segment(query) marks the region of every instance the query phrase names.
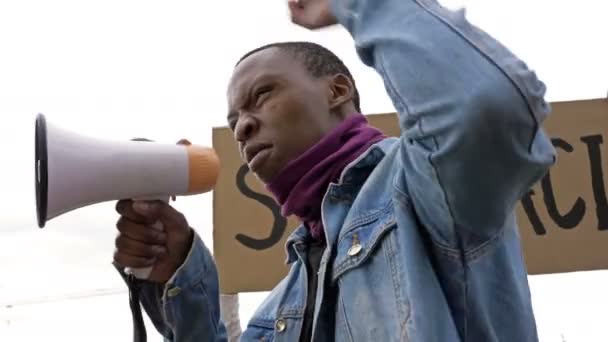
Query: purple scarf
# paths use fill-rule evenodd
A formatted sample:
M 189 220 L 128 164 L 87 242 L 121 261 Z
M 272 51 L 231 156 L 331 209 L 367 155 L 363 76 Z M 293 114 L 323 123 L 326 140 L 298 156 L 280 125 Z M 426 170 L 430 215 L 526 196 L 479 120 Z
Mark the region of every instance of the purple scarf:
M 375 143 L 386 137 L 376 128 L 369 126 L 365 116 L 357 113 L 348 117 L 316 144 L 297 158 L 289 163 L 267 187 L 281 207 L 283 216 L 295 214 L 309 229 L 313 238 L 318 241 L 324 241 L 324 236 L 321 215 L 321 202 L 330 182 L 337 182 L 344 168 Z

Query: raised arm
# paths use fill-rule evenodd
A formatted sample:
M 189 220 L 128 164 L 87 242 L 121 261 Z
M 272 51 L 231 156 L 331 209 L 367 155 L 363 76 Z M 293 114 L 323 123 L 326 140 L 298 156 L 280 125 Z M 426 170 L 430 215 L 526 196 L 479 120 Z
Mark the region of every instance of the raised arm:
M 555 152 L 550 141 L 540 126 L 550 111 L 548 104 L 544 101 L 545 86 L 527 66 L 497 41 L 467 21 L 463 11 L 454 12 L 441 7 L 435 0 L 331 0 L 331 10 L 336 19 L 351 33 L 362 62 L 374 68 L 382 77 L 387 91 L 398 113 L 401 132 L 401 159 L 403 173 L 398 183 L 402 188 L 406 188 L 415 211 L 435 242 L 448 247 L 472 250 L 498 234 L 514 211 L 515 204 L 531 186 L 544 175 L 555 160 Z
M 363 62 L 372 67 L 382 76 L 387 90 L 399 115 L 401 131 L 401 161 L 404 165 L 402 186 L 406 188 L 417 214 L 437 242 L 446 246 L 473 249 L 496 235 L 514 210 L 515 204 L 532 185 L 544 175 L 556 158 L 551 142 L 539 126 L 550 111 L 544 97 L 545 87 L 527 67 L 505 47 L 466 20 L 463 12 L 453 12 L 441 7 L 435 0 L 332 0 L 333 12 L 341 23 L 353 36 L 357 50 Z

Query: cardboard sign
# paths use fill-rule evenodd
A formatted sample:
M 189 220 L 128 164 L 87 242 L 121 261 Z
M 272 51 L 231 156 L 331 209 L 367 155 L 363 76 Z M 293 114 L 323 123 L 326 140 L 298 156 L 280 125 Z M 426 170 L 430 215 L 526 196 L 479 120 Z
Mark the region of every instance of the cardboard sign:
M 553 113 L 546 121 L 544 126 L 558 152 L 558 162 L 544 178 L 521 200 L 516 209 L 521 232 L 525 260 L 530 274 L 541 274 L 603 269 L 608 268 L 608 205 L 606 191 L 608 172 L 608 146 L 603 141 L 608 139 L 608 99 L 552 103 Z M 246 165 L 241 160 L 232 134 L 228 128 L 215 128 L 213 132 L 213 146 L 219 153 L 222 163 L 219 181 L 214 192 L 214 255 L 219 270 L 221 293 L 249 292 L 270 290 L 285 276 L 288 269 L 284 262 L 286 257 L 284 244 L 287 238 L 299 223 L 295 218 L 283 218 L 278 207 L 259 181 L 250 173 Z M 368 116 L 370 123 L 382 130 L 385 134 L 395 136 L 400 133 L 395 113 Z

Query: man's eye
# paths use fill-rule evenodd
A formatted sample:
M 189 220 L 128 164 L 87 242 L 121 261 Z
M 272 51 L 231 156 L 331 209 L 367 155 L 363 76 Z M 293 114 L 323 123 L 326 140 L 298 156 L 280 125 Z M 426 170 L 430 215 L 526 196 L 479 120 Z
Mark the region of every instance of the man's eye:
M 229 128 L 233 131 L 234 131 L 236 127 L 237 121 L 236 119 L 232 119 L 234 120 L 229 120 L 228 123 Z
M 255 93 L 255 102 L 258 107 L 268 96 L 267 95 L 272 91 L 272 87 L 270 86 L 266 86 L 259 88 Z

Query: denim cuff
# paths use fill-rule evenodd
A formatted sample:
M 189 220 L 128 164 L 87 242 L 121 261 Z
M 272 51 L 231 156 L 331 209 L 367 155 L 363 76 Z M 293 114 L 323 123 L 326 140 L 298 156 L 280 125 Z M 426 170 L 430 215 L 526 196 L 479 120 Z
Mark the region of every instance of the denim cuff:
M 162 295 L 163 303 L 166 303 L 179 294 L 182 290 L 186 290 L 190 288 L 194 285 L 201 282 L 203 277 L 213 262 L 210 251 L 207 248 L 197 232 L 193 230 L 193 239 L 191 247 L 187 256 L 184 262 L 167 282 L 164 287 L 163 293 Z

